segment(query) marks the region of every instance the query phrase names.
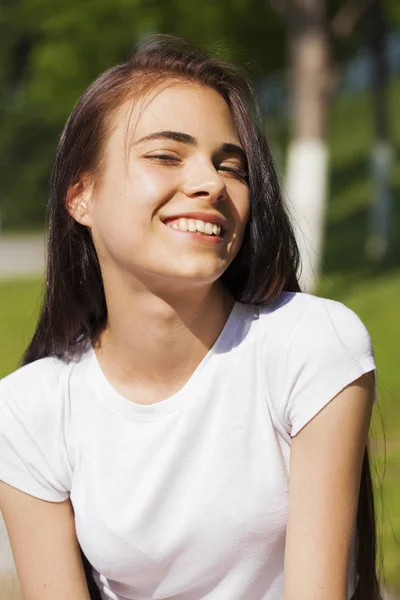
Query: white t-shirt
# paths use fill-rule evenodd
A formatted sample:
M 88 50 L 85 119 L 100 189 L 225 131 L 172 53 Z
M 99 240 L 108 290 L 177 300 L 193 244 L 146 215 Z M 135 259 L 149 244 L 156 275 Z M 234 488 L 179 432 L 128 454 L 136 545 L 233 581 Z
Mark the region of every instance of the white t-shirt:
M 183 388 L 171 397 L 149 406 L 135 403 L 121 396 L 104 377 L 92 347 L 78 361 L 67 363 L 49 356 L 21 368 L 0 381 L 0 480 L 41 499 L 58 502 L 70 498 L 73 506 L 79 543 L 88 559 L 104 600 L 111 598 L 121 600 L 282 600 L 285 535 L 287 519 L 290 446 L 292 437 L 350 382 L 376 368 L 369 336 L 360 319 L 343 304 L 301 293 L 283 293 L 278 301 L 266 308 L 236 303 L 218 339 Z M 353 594 L 353 557 L 350 566 L 348 598 Z

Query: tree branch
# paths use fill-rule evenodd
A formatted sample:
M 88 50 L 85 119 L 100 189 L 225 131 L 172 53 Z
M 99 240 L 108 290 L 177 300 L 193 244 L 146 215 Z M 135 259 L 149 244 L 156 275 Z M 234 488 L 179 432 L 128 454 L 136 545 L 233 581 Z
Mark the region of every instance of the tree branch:
M 331 24 L 331 30 L 334 36 L 340 39 L 345 39 L 351 34 L 359 21 L 371 4 L 371 0 L 347 0 L 341 7 L 333 18 Z

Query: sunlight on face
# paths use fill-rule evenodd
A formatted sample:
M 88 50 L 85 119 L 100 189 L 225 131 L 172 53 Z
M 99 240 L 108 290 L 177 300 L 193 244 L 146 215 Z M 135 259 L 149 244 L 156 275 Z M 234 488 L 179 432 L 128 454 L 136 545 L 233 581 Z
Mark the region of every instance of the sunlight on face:
M 107 143 L 105 169 L 101 176 L 101 185 L 92 205 L 89 217 L 93 238 L 98 254 L 104 277 L 119 270 L 126 277 L 145 282 L 157 280 L 159 284 L 211 284 L 219 278 L 235 257 L 241 245 L 249 212 L 249 192 L 246 180 L 246 161 L 230 111 L 223 98 L 213 90 L 193 84 L 174 83 L 156 93 L 144 103 L 132 107 L 132 100 L 123 105 L 115 116 L 115 127 Z

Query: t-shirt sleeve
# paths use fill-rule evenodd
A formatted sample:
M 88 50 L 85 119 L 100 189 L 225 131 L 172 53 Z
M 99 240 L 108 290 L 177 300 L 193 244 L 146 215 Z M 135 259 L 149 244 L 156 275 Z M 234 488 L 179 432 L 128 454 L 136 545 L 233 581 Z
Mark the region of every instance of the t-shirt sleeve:
M 71 472 L 66 450 L 63 412 L 60 403 L 57 399 L 57 390 L 54 388 L 54 397 L 50 396 L 48 386 L 41 386 L 37 381 L 29 383 L 30 378 L 23 368 L 0 382 L 0 480 L 26 493 L 41 499 L 56 502 L 63 501 L 69 497 L 70 481 Z
M 282 354 L 277 361 L 278 365 L 275 371 L 270 377 L 270 395 L 276 417 L 286 432 L 293 437 L 345 387 L 366 373 L 376 369 L 373 349 L 370 336 L 364 324 L 354 312 L 339 302 L 316 297 L 308 306 L 286 338 Z

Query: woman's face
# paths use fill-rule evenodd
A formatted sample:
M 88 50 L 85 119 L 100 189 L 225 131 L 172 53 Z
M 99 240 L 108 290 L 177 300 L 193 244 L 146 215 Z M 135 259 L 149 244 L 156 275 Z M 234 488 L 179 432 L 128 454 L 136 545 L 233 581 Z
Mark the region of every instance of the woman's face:
M 104 277 L 116 270 L 146 284 L 181 286 L 212 283 L 219 278 L 236 256 L 241 245 L 249 212 L 249 191 L 246 181 L 246 161 L 229 108 L 221 96 L 213 90 L 193 84 L 175 84 L 154 94 L 149 102 L 135 106 L 132 114 L 132 102 L 125 103 L 115 115 L 115 125 L 106 145 L 105 165 L 98 188 L 81 222 L 90 227 Z

